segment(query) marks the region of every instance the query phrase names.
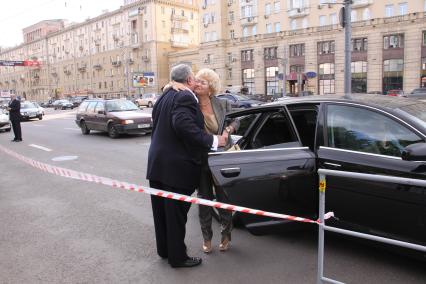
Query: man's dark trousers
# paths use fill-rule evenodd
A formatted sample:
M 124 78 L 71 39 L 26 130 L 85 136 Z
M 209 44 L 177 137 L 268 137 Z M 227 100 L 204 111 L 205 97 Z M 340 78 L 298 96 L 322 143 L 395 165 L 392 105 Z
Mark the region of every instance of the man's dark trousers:
M 12 119 L 11 122 L 15 138 L 13 139 L 18 140 L 22 140 L 22 136 L 21 127 L 20 119 L 18 118 L 14 119 Z
M 168 261 L 172 266 L 183 262 L 188 258 L 184 241 L 186 229 L 185 228 L 187 220 L 187 214 L 190 208 L 191 204 L 186 202 L 155 196 L 151 196 L 152 209 L 153 209 L 155 232 L 156 236 L 157 252 L 162 258 L 168 258 Z M 150 181 L 150 187 L 172 192 L 179 192 L 190 195 L 196 190 L 190 190 L 178 189 L 165 185 L 160 182 Z

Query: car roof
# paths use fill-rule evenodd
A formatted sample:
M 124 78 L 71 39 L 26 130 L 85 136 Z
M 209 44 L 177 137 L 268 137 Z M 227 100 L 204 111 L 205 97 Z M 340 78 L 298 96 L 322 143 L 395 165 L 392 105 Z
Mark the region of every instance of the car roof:
M 418 105 L 420 101 L 402 97 L 395 97 L 382 95 L 368 94 L 352 94 L 352 99 L 347 99 L 342 95 L 318 95 L 299 97 L 291 97 L 286 100 L 282 100 L 266 104 L 267 105 L 285 105 L 297 103 L 303 104 L 304 103 L 319 102 L 317 103 L 326 102 L 346 102 L 361 103 L 370 106 L 380 108 L 384 108 L 392 110 L 407 106 Z

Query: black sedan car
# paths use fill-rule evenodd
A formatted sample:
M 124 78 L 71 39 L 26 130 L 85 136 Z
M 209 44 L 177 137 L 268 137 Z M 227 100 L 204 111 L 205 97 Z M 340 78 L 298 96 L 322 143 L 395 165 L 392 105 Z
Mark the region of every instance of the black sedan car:
M 83 134 L 85 135 L 89 134 L 91 130 L 107 132 L 111 138 L 116 138 L 120 136 L 120 134 L 144 134 L 151 133 L 152 129 L 152 117 L 150 113 L 144 113 L 131 101 L 119 99 L 113 100 L 94 99 L 94 100 L 89 99 L 82 102 L 76 114 L 76 124 L 80 127 Z
M 220 99 L 225 99 L 229 101 L 230 101 L 232 108 L 248 108 L 258 106 L 262 104 L 263 104 L 263 102 L 251 99 L 248 97 L 244 95 L 228 93 L 227 93 L 216 96 Z
M 228 114 L 227 119 L 240 119 L 240 128 L 232 137 L 242 150 L 218 152 L 209 155 L 209 163 L 215 186 L 223 188 L 229 198 L 228 203 L 269 211 L 317 219 L 318 213 L 318 168 L 420 179 L 426 180 L 426 103 L 404 98 L 369 95 L 358 95 L 352 101 L 337 97 L 314 96 L 290 99 Z M 426 188 L 422 187 L 361 180 L 351 178 L 327 177 L 326 210 L 334 212 L 339 221 L 332 220 L 334 226 L 426 245 Z M 237 218 L 253 233 L 263 233 L 273 227 L 283 228 L 295 225 L 292 221 L 275 219 L 245 214 L 236 214 Z
M 52 105 L 55 110 L 59 109 L 62 110 L 69 109 L 73 109 L 74 107 L 73 103 L 72 103 L 68 100 L 63 99 L 61 100 L 54 101 Z

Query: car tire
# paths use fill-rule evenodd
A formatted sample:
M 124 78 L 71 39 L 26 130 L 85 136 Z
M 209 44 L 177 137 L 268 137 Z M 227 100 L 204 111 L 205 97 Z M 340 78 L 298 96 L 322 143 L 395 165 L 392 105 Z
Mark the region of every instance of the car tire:
M 83 135 L 88 135 L 90 133 L 90 129 L 89 129 L 84 121 L 81 121 L 80 123 L 80 127 Z
M 5 129 L 6 132 L 10 132 L 11 130 L 11 128 L 7 129 Z
M 153 103 L 152 102 L 148 102 L 148 107 L 151 108 L 153 107 Z
M 43 115 L 39 115 L 38 118 L 40 120 L 44 119 L 43 118 Z
M 111 123 L 108 127 L 108 133 L 109 137 L 114 139 L 118 137 L 119 136 L 119 132 L 118 134 L 116 127 L 112 124 Z

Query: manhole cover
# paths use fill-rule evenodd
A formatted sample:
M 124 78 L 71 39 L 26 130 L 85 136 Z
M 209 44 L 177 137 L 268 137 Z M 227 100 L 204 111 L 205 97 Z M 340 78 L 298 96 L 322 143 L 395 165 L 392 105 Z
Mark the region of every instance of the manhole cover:
M 78 159 L 78 156 L 58 156 L 60 157 L 56 157 L 52 158 L 52 161 L 67 161 L 74 160 Z

